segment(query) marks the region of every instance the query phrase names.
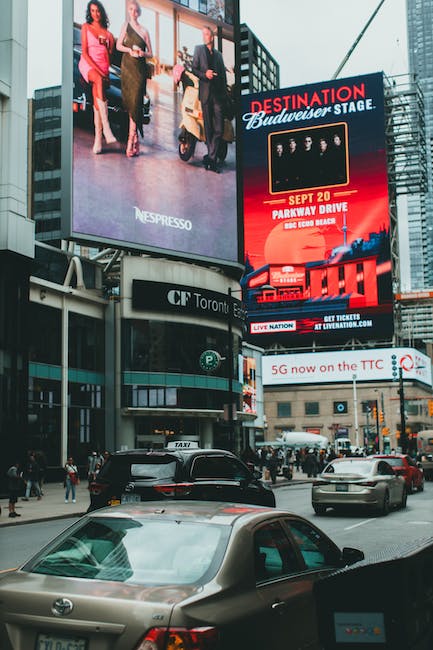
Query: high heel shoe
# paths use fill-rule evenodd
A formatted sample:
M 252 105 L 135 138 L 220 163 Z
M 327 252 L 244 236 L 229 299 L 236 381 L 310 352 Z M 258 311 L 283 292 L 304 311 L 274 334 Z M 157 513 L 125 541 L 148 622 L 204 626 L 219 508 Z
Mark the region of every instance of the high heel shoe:
M 126 152 L 125 152 L 127 157 L 131 157 L 135 156 L 134 141 L 134 134 L 130 134 L 132 135 L 129 135 L 127 143 Z
M 134 135 L 133 148 L 134 152 L 134 156 L 138 156 L 139 154 L 140 146 L 139 139 L 137 131 Z

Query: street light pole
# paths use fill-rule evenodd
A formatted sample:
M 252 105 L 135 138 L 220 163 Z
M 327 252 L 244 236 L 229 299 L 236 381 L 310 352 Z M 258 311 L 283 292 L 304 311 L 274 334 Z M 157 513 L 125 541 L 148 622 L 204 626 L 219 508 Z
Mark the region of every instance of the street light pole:
M 230 286 L 228 289 L 229 307 L 228 330 L 228 363 L 229 361 L 228 376 L 229 391 L 228 400 L 228 416 L 229 434 L 228 438 L 230 451 L 234 451 L 235 438 L 234 435 L 233 398 L 233 338 L 232 331 L 233 333 L 232 320 L 232 290 Z
M 352 378 L 353 380 L 353 399 L 354 415 L 355 437 L 355 446 L 359 449 L 359 427 L 358 418 L 357 395 L 357 391 L 356 382 L 357 376 L 355 373 Z
M 407 449 L 406 427 L 405 408 L 404 388 L 403 381 L 403 370 L 401 366 L 399 366 L 399 387 L 398 391 L 399 395 L 400 411 L 400 445 L 402 449 L 402 453 L 406 453 Z

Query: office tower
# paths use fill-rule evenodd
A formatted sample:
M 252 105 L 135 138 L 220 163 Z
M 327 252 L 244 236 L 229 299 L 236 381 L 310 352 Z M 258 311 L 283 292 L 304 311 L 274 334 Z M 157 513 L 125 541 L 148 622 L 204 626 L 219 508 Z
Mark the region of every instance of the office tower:
M 433 124 L 433 30 L 432 26 L 433 14 L 433 0 L 407 0 L 409 63 L 410 72 L 414 75 L 424 95 L 428 186 L 428 190 L 425 196 L 411 197 L 408 203 L 408 219 L 410 250 L 411 289 L 416 290 L 433 286 L 433 172 L 432 168 Z

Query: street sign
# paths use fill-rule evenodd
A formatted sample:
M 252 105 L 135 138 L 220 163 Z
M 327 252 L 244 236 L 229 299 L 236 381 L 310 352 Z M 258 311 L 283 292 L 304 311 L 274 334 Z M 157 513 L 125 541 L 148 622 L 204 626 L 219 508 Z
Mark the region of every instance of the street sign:
M 200 356 L 199 363 L 201 368 L 206 371 L 213 371 L 219 368 L 222 360 L 222 358 L 219 353 L 213 350 L 205 350 Z

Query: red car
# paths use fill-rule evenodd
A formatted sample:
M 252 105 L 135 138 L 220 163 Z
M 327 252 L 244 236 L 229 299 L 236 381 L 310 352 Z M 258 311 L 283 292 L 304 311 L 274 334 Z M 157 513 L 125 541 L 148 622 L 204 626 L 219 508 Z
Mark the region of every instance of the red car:
M 391 465 L 396 474 L 403 476 L 406 482 L 407 489 L 409 494 L 414 492 L 415 488 L 419 492 L 424 491 L 424 474 L 420 464 L 415 462 L 408 454 L 376 454 L 372 457 L 385 459 L 388 464 Z

